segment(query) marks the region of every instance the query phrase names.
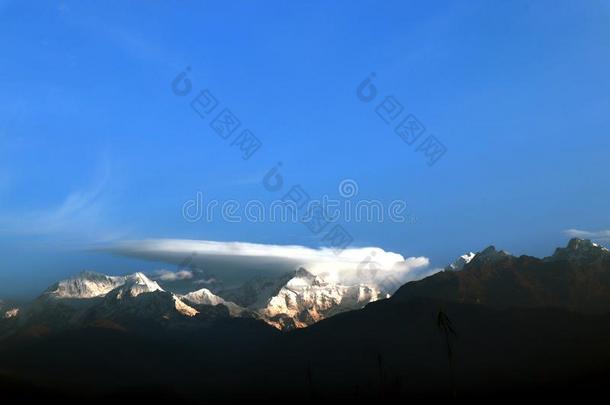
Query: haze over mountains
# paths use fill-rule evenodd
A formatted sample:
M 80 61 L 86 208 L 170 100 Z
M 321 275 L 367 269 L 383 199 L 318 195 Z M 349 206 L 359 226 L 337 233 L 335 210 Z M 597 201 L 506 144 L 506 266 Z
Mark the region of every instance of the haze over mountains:
M 171 293 L 142 273 L 121 277 L 85 273 L 56 283 L 33 302 L 19 309 L 18 314 L 7 316 L 13 308 L 2 305 L 0 363 L 11 376 L 41 383 L 51 378 L 60 387 L 78 386 L 82 391 L 104 380 L 105 390 L 125 384 L 162 384 L 191 399 L 203 386 L 210 395 L 226 398 L 254 393 L 267 398 L 289 392 L 303 392 L 312 397 L 323 391 L 329 397 L 345 398 L 380 395 L 402 397 L 427 393 L 444 396 L 455 390 L 466 396 L 518 387 L 525 390 L 541 381 L 557 390 L 580 391 L 581 383 L 596 387 L 609 376 L 610 300 L 610 250 L 586 240 L 574 239 L 547 258 L 516 257 L 490 246 L 475 255 L 465 254 L 443 272 L 403 285 L 389 299 L 366 285 L 346 286 L 332 283 L 303 269 L 276 279 L 254 279 L 240 287 L 215 293 L 203 288 L 184 295 Z M 442 334 L 440 313 L 449 321 L 454 334 Z M 134 363 L 128 353 L 137 347 L 139 355 Z M 237 393 L 233 383 L 237 377 L 243 381 Z M 96 356 L 96 367 L 89 363 L 90 356 Z M 453 349 L 448 364 L 447 344 Z M 570 378 L 571 385 L 562 387 L 564 379 Z M 60 361 L 62 371 L 52 373 Z M 264 382 L 274 380 L 273 388 Z

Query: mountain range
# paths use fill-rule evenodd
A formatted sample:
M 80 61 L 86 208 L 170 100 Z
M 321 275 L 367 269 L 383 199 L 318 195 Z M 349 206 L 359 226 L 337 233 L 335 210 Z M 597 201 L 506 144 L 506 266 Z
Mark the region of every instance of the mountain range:
M 56 331 L 68 328 L 80 328 L 91 324 L 112 322 L 117 328 L 128 328 L 130 322 L 143 323 L 155 323 L 170 327 L 189 324 L 190 318 L 198 320 L 209 316 L 244 317 L 259 319 L 281 330 L 289 330 L 308 326 L 323 319 L 345 311 L 359 309 L 380 298 L 381 293 L 374 288 L 363 285 L 346 286 L 329 282 L 301 268 L 295 272 L 273 279 L 254 279 L 237 288 L 219 291 L 217 295 L 205 287 L 185 294 L 177 294 L 167 291 L 142 272 L 126 276 L 112 276 L 86 271 L 68 279 L 57 282 L 31 303 L 21 308 L 9 308 L 2 314 L 5 318 L 18 317 L 15 323 L 18 327 L 5 333 L 33 330 L 40 331 Z
M 238 288 L 212 292 L 204 288 L 185 294 L 173 294 L 143 274 L 117 277 L 86 272 L 53 285 L 31 304 L 22 307 L 16 316 L 6 317 L 7 305 L 0 307 L 5 316 L 0 320 L 0 375 L 41 388 L 52 382 L 61 395 L 73 398 L 108 394 L 127 386 L 160 387 L 172 397 L 201 402 L 201 395 L 229 400 L 247 397 L 278 399 L 297 393 L 300 399 L 416 398 L 426 396 L 473 398 L 490 393 L 564 398 L 575 393 L 579 398 L 604 391 L 610 372 L 610 251 L 588 240 L 574 239 L 548 257 L 515 256 L 491 246 L 475 254 L 466 254 L 437 274 L 403 285 L 388 299 L 369 286 L 340 286 L 302 269 L 276 279 L 254 279 Z

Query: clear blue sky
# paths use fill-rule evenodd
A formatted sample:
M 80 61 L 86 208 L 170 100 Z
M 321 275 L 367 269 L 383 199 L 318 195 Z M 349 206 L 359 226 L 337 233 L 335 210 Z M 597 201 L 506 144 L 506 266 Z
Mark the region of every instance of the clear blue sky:
M 563 229 L 610 229 L 610 2 L 606 1 L 308 1 L 108 2 L 78 1 L 46 2 L 0 1 L 0 297 L 41 288 L 56 278 L 86 268 L 103 272 L 133 271 L 147 264 L 71 250 L 72 242 L 162 237 L 317 246 L 319 242 L 301 224 L 190 223 L 181 218 L 181 205 L 201 191 L 211 198 L 270 201 L 273 197 L 258 180 L 279 160 L 288 183 L 300 183 L 313 195 L 337 195 L 337 184 L 346 177 L 358 181 L 360 197 L 385 201 L 404 199 L 417 223 L 352 223 L 347 225 L 358 246 L 377 246 L 406 255 L 425 255 L 440 267 L 460 254 L 492 244 L 518 254 L 546 255 L 566 240 Z M 187 98 L 174 96 L 169 83 L 188 65 L 194 89 L 207 88 L 263 141 L 263 148 L 247 162 L 190 109 Z M 373 71 L 380 96 L 393 95 L 447 146 L 448 152 L 432 167 L 375 114 L 374 105 L 363 103 L 356 96 L 356 86 Z

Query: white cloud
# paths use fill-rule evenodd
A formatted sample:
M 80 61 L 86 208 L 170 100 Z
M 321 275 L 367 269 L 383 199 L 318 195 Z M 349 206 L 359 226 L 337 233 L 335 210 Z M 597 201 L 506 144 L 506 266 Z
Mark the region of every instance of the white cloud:
M 175 281 L 191 279 L 194 277 L 193 271 L 183 270 L 173 272 L 165 269 L 161 269 L 153 273 L 153 278 L 163 281 Z
M 352 284 L 365 283 L 389 289 L 393 289 L 406 282 L 424 277 L 437 271 L 429 268 L 429 259 L 425 257 L 404 257 L 398 253 L 388 252 L 376 247 L 349 248 L 336 255 L 332 249 L 322 248 L 317 249 L 295 245 L 270 245 L 240 242 L 224 242 L 193 240 L 165 239 L 148 239 L 150 240 L 126 241 L 103 248 L 103 250 L 122 255 L 183 265 L 187 264 L 213 270 L 217 275 L 249 277 L 256 275 L 276 275 L 304 267 L 313 273 L 343 284 Z
M 588 239 L 602 241 L 610 241 L 610 230 L 590 231 L 581 230 L 575 229 L 569 229 L 564 231 L 565 234 L 570 237 L 575 238 Z

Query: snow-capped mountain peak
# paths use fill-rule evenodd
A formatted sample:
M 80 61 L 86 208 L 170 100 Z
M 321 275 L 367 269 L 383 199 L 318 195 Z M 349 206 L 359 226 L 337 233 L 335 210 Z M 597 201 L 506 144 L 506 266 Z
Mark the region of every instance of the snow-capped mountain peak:
M 176 315 L 192 317 L 208 311 L 204 306 L 225 306 L 232 317 L 255 316 L 282 330 L 304 327 L 339 313 L 360 308 L 383 297 L 378 289 L 363 284 L 342 286 L 300 267 L 294 273 L 267 280 L 254 280 L 237 289 L 216 293 L 204 288 L 182 295 L 177 295 L 163 289 L 157 282 L 140 272 L 125 276 L 111 276 L 90 272 L 83 272 L 69 279 L 60 281 L 46 291 L 37 305 L 38 312 L 43 313 L 47 302 L 44 298 L 52 298 L 58 305 L 57 310 L 65 304 L 73 307 L 73 312 L 67 317 L 75 322 L 92 316 L 104 319 L 121 319 L 135 316 L 152 319 L 180 319 Z
M 232 302 L 224 300 L 224 299 L 214 294 L 209 290 L 205 288 L 201 289 L 178 297 L 184 302 L 196 305 L 206 305 L 210 306 L 223 305 L 228 308 L 229 312 L 232 316 L 238 316 L 244 312 L 244 309 L 238 305 Z
M 110 276 L 88 271 L 84 271 L 73 277 L 58 282 L 45 291 L 44 296 L 60 299 L 87 299 L 105 296 L 115 289 L 121 288 L 122 293 L 126 291 L 133 297 L 145 292 L 164 291 L 156 282 L 151 280 L 144 274 L 139 272 L 126 276 Z
M 305 288 L 311 286 L 321 286 L 329 284 L 325 280 L 320 277 L 313 274 L 303 268 L 299 268 L 295 273 L 294 277 L 289 280 L 286 284 L 285 288 L 300 289 Z
M 163 292 L 164 291 L 157 282 L 150 280 L 147 276 L 140 272 L 133 274 L 125 277 L 125 281 L 123 285 L 118 289 L 116 296 L 117 299 L 120 299 L 127 294 L 132 297 L 136 297 L 144 293 L 149 293 L 159 291 Z
M 362 308 L 367 304 L 380 298 L 380 291 L 371 287 L 363 285 L 346 286 L 329 282 L 301 268 L 294 275 L 279 291 L 279 292 L 268 300 L 266 306 L 258 310 L 259 314 L 270 324 L 280 329 L 290 329 L 308 326 L 320 320 L 342 312 Z
M 108 293 L 126 282 L 126 277 L 122 276 L 109 276 L 95 272 L 85 271 L 68 279 L 60 281 L 55 284 L 45 291 L 44 295 L 55 298 L 62 299 L 76 298 L 81 299 L 100 297 L 104 296 Z
M 144 273 L 139 272 L 125 277 L 125 283 L 106 294 L 104 302 L 105 308 L 110 310 L 111 313 L 121 312 L 135 314 L 145 317 L 150 317 L 161 316 L 168 319 L 176 312 L 181 315 L 192 317 L 200 312 L 190 306 L 173 293 L 167 292 L 156 282 L 147 277 Z
M 202 289 L 180 296 L 181 299 L 201 305 L 215 305 L 222 304 L 226 301 L 218 296 L 214 294 L 209 290 L 203 287 Z
M 141 294 L 154 292 L 157 291 L 164 291 L 159 284 L 155 281 L 153 281 L 144 275 L 144 273 L 136 273 L 126 277 L 125 284 L 120 288 L 121 296 L 127 292 L 132 297 L 136 297 Z M 116 297 L 120 299 L 120 296 Z
M 459 271 L 463 269 L 466 265 L 472 261 L 476 254 L 472 252 L 470 252 L 463 255 L 462 255 L 458 258 L 452 263 L 445 268 L 445 270 L 450 271 Z

